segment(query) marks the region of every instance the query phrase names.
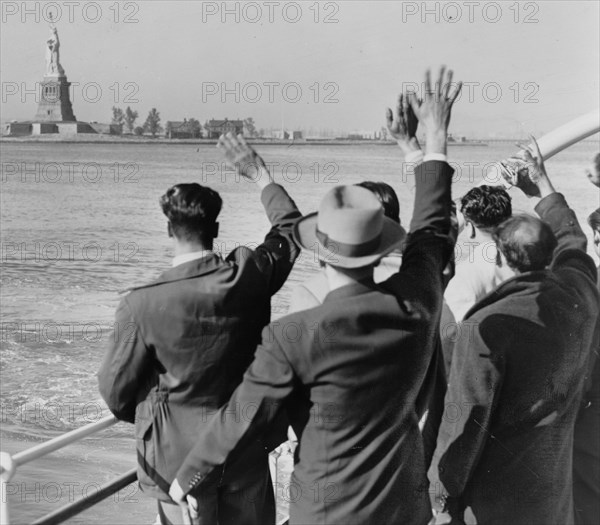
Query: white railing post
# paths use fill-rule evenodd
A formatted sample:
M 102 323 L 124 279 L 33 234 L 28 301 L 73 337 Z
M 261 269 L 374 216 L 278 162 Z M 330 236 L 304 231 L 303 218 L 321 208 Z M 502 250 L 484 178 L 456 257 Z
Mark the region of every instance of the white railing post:
M 16 466 L 10 454 L 1 451 L 0 456 L 0 525 L 9 525 L 10 521 L 9 514 L 8 503 L 7 484 L 14 474 L 16 470 Z

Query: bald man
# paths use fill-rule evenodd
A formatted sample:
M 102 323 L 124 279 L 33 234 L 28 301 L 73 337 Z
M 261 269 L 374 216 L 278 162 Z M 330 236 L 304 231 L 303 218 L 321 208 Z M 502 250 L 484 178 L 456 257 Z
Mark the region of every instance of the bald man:
M 535 209 L 540 218 L 523 215 L 513 216 L 500 225 L 493 236 L 498 249 L 497 274 L 501 284 L 468 311 L 462 324 L 452 364 L 446 398 L 447 416 L 443 418 L 435 455 L 445 508 L 460 524 L 465 507 L 470 506 L 478 523 L 566 525 L 574 522 L 572 487 L 572 451 L 575 419 L 581 402 L 586 374 L 592 368 L 600 338 L 600 306 L 593 260 L 586 254 L 587 239 L 563 196 L 553 189 L 537 150 L 535 159 L 530 152 L 524 153 L 531 179 L 536 185 L 518 184 L 529 197 L 542 197 Z

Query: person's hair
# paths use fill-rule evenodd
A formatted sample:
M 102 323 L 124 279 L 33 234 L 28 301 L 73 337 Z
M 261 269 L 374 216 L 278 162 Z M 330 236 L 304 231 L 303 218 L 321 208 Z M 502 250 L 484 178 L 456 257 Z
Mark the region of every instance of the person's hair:
M 483 185 L 473 188 L 461 198 L 461 212 L 465 218 L 478 228 L 484 230 L 490 231 L 507 219 L 512 215 L 511 197 L 504 188 L 496 186 Z
M 589 215 L 588 219 L 588 223 L 591 228 L 595 231 L 599 233 L 600 233 L 600 207 L 593 212 Z
M 172 186 L 159 200 L 163 212 L 169 220 L 173 234 L 177 239 L 187 241 L 199 241 L 205 244 L 210 244 L 216 235 L 216 221 L 222 206 L 222 200 L 218 193 L 210 188 L 196 183 L 185 183 Z
M 553 253 L 557 245 L 557 241 L 549 225 L 535 217 L 522 214 L 511 217 L 500 224 L 492 234 L 498 250 L 505 256 L 509 267 L 522 273 L 530 271 L 542 270 L 551 264 Z
M 364 188 L 372 192 L 376 196 L 383 206 L 385 216 L 393 220 L 400 225 L 400 204 L 396 193 L 392 187 L 388 184 L 383 182 L 363 181 L 355 185 Z

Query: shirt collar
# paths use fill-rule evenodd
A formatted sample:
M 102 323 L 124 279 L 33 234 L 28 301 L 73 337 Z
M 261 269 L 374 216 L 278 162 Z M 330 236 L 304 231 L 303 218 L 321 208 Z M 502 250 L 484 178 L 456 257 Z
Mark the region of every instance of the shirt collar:
M 172 267 L 176 267 L 182 264 L 199 259 L 203 258 L 214 253 L 212 250 L 202 250 L 200 251 L 192 252 L 179 255 L 174 257 L 172 263 Z

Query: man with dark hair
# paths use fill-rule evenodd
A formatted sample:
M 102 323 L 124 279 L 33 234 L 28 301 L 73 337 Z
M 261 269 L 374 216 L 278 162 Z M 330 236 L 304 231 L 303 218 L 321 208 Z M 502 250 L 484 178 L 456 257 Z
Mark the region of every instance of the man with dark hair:
M 208 187 L 204 187 L 196 183 L 178 184 L 170 188 L 160 199 L 161 208 L 168 220 L 168 229 L 169 237 L 173 237 L 178 240 L 178 245 L 182 243 L 197 243 L 204 249 L 212 250 L 214 238 L 218 237 L 218 225 L 217 218 L 222 208 L 222 199 L 217 192 Z
M 446 162 L 447 132 L 452 105 L 460 92 L 460 85 L 450 94 L 451 74 L 445 82 L 443 68 L 434 91 L 428 75 L 423 103 L 410 99 L 414 110 L 427 135 L 425 160 L 415 171 L 415 208 L 401 269 L 387 281 L 376 285 L 373 279 L 374 264 L 402 241 L 403 234 L 396 222 L 384 216 L 380 201 L 370 192 L 357 186 L 341 186 L 331 189 L 322 200 L 318 212 L 306 216 L 295 225 L 295 237 L 306 250 L 318 249 L 317 255 L 325 262 L 330 292 L 321 306 L 282 318 L 265 329 L 254 360 L 228 404 L 199 432 L 197 443 L 180 468 L 169 493 L 186 508 L 186 494 L 197 489 L 202 493 L 205 482 L 241 445 L 268 430 L 280 411 L 287 411 L 299 440 L 291 483 L 290 524 L 385 524 L 426 525 L 432 518 L 427 486 L 423 439 L 419 431 L 416 402 L 435 349 L 442 298 L 442 273 L 452 253 L 450 223 L 452 167 Z M 251 406 L 246 417 L 234 417 L 232 412 Z M 403 144 L 409 152 L 414 144 L 404 135 Z
M 495 227 L 510 216 L 512 212 L 511 199 L 504 188 L 497 186 L 482 185 L 473 188 L 460 199 L 461 205 L 460 210 L 464 218 L 467 227 L 471 225 L 471 238 L 476 237 L 476 229 L 492 232 Z
M 355 185 L 369 190 L 376 196 L 381 203 L 384 209 L 384 215 L 400 224 L 400 204 L 396 193 L 390 185 L 384 182 L 364 181 Z
M 446 509 L 459 524 L 466 506 L 470 506 L 478 522 L 488 525 L 523 524 L 565 525 L 573 523 L 572 466 L 573 441 L 575 420 L 585 387 L 586 376 L 593 366 L 594 352 L 600 342 L 600 301 L 596 285 L 596 270 L 592 260 L 586 253 L 587 240 L 563 196 L 555 191 L 546 174 L 541 155 L 534 138 L 537 159 L 527 150 L 522 153 L 529 170 L 528 184 L 518 181 L 519 186 L 529 197 L 542 196 L 535 209 L 541 219 L 519 215 L 501 224 L 497 230 L 498 263 L 502 284 L 470 309 L 462 323 L 450 374 L 446 406 L 454 408 L 450 417 L 443 418 L 438 439 L 439 478 L 443 486 Z
M 445 300 L 456 321 L 460 322 L 468 310 L 479 300 L 496 287 L 498 283 L 495 274 L 496 247 L 493 238 L 493 229 L 512 214 L 511 199 L 506 190 L 497 186 L 482 185 L 473 188 L 460 199 L 460 210 L 463 220 L 462 229 L 469 233 L 469 241 L 464 243 L 469 249 L 466 261 L 458 262 L 455 271 L 455 275 L 450 281 L 445 293 Z
M 173 266 L 152 283 L 134 289 L 122 299 L 116 314 L 116 326 L 120 328 L 99 372 L 100 391 L 111 411 L 121 420 L 135 422 L 138 453 L 138 478 L 144 492 L 159 499 L 160 523 L 181 523 L 182 516 L 178 506 L 172 504 L 168 491 L 178 469 L 210 415 L 222 406 L 242 379 L 245 370 L 251 362 L 263 328 L 270 321 L 270 300 L 286 279 L 300 250 L 292 240 L 292 226 L 301 215 L 283 188 L 274 182 L 263 161 L 243 139 L 229 136 L 220 138 L 220 145 L 225 147 L 228 161 L 236 166 L 245 179 L 254 180 L 262 190 L 262 201 L 272 225 L 263 243 L 253 251 L 243 246 L 235 249 L 224 259 L 213 251 L 213 241 L 218 233 L 218 217 L 222 204 L 219 194 L 210 188 L 193 183 L 175 185 L 160 198 L 160 205 L 168 220 L 168 233 L 175 243 Z M 261 525 L 275 522 L 275 508 L 266 447 L 260 440 L 253 440 L 241 455 L 235 456 L 213 476 L 208 489 L 197 497 L 196 523 L 240 523 Z

